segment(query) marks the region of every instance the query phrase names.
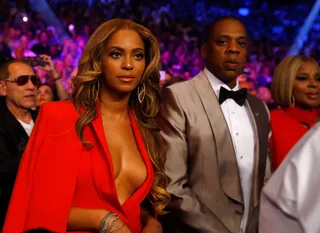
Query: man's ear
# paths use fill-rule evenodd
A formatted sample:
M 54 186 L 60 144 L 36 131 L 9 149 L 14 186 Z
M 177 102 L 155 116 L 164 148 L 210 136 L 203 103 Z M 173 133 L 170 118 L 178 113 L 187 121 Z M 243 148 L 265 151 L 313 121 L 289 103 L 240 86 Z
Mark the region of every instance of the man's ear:
M 204 58 L 202 59 L 206 61 L 207 57 L 207 52 L 208 50 L 207 45 L 208 44 L 204 43 L 201 45 L 201 49 L 200 51 L 201 57 Z
M 0 95 L 5 96 L 7 95 L 7 88 L 4 81 L 0 81 Z

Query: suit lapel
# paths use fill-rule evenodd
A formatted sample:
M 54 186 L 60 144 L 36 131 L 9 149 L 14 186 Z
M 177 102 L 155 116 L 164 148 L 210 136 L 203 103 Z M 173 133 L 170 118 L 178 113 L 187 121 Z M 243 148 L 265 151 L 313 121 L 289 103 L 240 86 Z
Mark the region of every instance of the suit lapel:
M 219 103 L 217 98 L 214 92 L 211 87 L 210 83 L 206 75 L 201 71 L 192 81 L 200 98 L 208 118 L 215 140 L 217 151 L 217 155 L 219 166 L 219 171 L 221 182 L 222 187 L 225 193 L 231 198 L 238 202 L 243 204 L 243 201 L 239 173 L 234 149 L 231 136 L 229 130 Z
M 251 100 L 249 96 L 246 102 L 246 106 L 248 107 L 251 118 L 252 125 L 254 130 L 255 141 L 254 156 L 254 164 L 252 176 L 252 189 L 251 187 L 252 192 L 251 194 L 253 207 L 254 207 L 258 204 L 259 194 L 258 185 L 258 181 L 259 175 L 258 177 L 259 169 L 259 158 L 260 160 L 259 151 L 259 139 L 257 123 L 260 119 L 260 114 L 257 110 L 257 109 L 253 107 L 253 108 L 250 106 L 255 106 L 251 103 L 250 105 Z

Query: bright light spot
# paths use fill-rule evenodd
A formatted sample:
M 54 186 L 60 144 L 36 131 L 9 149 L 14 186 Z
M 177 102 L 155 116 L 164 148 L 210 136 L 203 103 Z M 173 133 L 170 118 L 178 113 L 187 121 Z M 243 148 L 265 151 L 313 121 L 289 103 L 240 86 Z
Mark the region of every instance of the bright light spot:
M 28 20 L 28 17 L 25 16 L 21 19 L 25 22 L 29 21 Z
M 72 31 L 74 30 L 74 25 L 72 24 L 71 23 L 68 27 L 69 30 Z
M 248 16 L 250 14 L 250 10 L 247 8 L 239 8 L 238 10 L 238 14 L 241 16 Z

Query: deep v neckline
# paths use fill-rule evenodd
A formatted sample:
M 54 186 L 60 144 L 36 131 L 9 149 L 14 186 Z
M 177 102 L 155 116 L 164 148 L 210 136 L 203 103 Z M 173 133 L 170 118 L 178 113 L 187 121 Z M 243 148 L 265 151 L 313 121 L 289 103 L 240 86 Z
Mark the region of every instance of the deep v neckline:
M 92 124 L 98 140 L 97 140 L 100 144 L 107 160 L 107 164 L 108 170 L 105 174 L 110 178 L 106 177 L 106 181 L 110 181 L 109 186 L 112 190 L 112 192 L 115 196 L 114 199 L 119 209 L 125 215 L 125 208 L 128 203 L 137 202 L 141 203 L 146 195 L 147 195 L 152 185 L 152 181 L 149 180 L 153 178 L 153 170 L 151 162 L 146 148 L 141 134 L 135 119 L 133 112 L 129 109 L 129 114 L 131 125 L 138 148 L 139 151 L 147 170 L 147 176 L 143 183 L 136 189 L 134 193 L 130 196 L 121 204 L 119 200 L 115 182 L 114 169 L 113 163 L 107 140 L 105 135 L 99 101 L 97 101 L 97 118 L 92 121 Z M 110 190 L 106 190 L 108 185 L 101 187 L 103 184 L 99 184 L 100 191 L 98 191 L 99 196 L 104 200 L 108 200 L 106 194 L 109 193 L 110 195 Z

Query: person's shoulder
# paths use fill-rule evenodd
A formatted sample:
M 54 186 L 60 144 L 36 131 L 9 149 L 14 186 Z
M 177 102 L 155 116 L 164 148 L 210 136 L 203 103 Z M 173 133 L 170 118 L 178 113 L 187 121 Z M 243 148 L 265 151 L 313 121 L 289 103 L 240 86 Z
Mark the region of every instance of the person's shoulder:
M 274 110 L 270 111 L 271 118 L 283 118 L 285 115 L 284 111 L 280 108 L 275 108 L 277 109 L 272 109 Z
M 283 109 L 279 108 L 275 109 L 270 112 L 270 120 L 271 126 L 274 132 L 277 131 L 283 131 L 284 127 L 288 129 L 292 128 L 293 126 L 292 124 L 296 125 L 295 124 L 288 116 L 284 111 Z
M 262 107 L 262 109 L 264 109 L 263 111 L 267 113 L 269 116 L 270 112 L 269 109 L 267 105 L 264 101 L 260 99 L 255 96 L 248 94 L 247 98 L 251 107 L 252 105 L 256 106 L 258 105 Z
M 67 111 L 75 111 L 75 109 L 73 103 L 69 100 L 65 100 L 67 101 L 54 101 L 46 103 L 45 103 L 40 107 L 46 109 L 47 111 L 50 110 Z
M 169 86 L 167 86 L 161 89 L 161 95 L 163 99 L 167 98 L 172 95 L 177 97 L 181 96 L 185 96 L 186 93 L 190 93 L 190 92 L 192 88 L 190 84 L 190 81 L 192 80 L 186 80 L 188 81 L 179 82 Z
M 12 120 L 10 119 L 15 118 L 11 112 L 10 111 L 5 104 L 2 106 L 0 106 L 0 124 L 7 124 L 7 121 L 5 120 L 9 119 Z
M 65 121 L 69 119 L 73 119 L 78 116 L 78 114 L 72 102 L 70 101 L 54 101 L 52 102 L 46 103 L 41 106 L 38 116 L 43 115 L 55 121 L 60 119 L 64 119 Z
M 187 81 L 178 82 L 172 85 L 165 87 L 166 88 L 170 89 L 174 91 L 177 91 L 182 90 L 190 86 L 192 80 L 185 80 Z

